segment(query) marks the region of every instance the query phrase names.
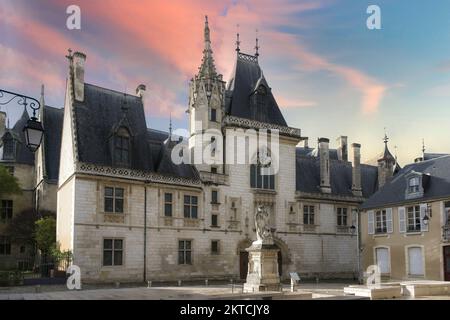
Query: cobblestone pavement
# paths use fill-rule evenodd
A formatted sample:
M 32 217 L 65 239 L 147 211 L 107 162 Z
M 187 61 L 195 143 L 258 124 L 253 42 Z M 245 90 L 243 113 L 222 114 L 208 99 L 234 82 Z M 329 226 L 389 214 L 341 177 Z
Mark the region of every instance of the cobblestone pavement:
M 0 300 L 169 300 L 173 299 L 178 300 L 196 300 L 219 299 L 260 299 L 270 296 L 273 300 L 281 299 L 298 300 L 305 299 L 305 293 L 312 293 L 312 299 L 337 299 L 341 300 L 356 299 L 365 299 L 359 297 L 349 296 L 345 296 L 342 289 L 349 284 L 341 283 L 332 283 L 310 284 L 305 283 L 299 286 L 298 290 L 294 293 L 290 293 L 289 286 L 285 285 L 282 292 L 278 292 L 259 294 L 243 294 L 241 286 L 235 286 L 232 293 L 231 285 L 189 286 L 182 287 L 170 286 L 153 287 L 149 288 L 141 286 L 118 288 L 102 285 L 85 285 L 82 290 L 69 291 L 65 286 L 58 285 L 35 287 L 22 287 L 0 288 Z M 450 300 L 450 296 L 434 296 L 432 297 L 421 297 L 415 299 Z M 412 299 L 407 296 L 400 299 Z

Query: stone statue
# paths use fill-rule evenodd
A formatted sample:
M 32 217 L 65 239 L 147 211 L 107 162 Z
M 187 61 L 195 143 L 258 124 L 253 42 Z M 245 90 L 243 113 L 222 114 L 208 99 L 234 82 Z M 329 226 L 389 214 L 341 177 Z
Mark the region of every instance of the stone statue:
M 266 244 L 272 244 L 273 240 L 271 230 L 269 223 L 269 214 L 265 207 L 261 205 L 256 209 L 255 220 L 257 242 Z

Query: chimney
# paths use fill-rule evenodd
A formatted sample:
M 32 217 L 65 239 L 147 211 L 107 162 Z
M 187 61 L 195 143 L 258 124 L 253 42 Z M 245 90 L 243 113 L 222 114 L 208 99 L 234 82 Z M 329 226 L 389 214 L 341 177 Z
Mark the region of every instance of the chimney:
M 338 159 L 344 161 L 348 162 L 348 151 L 347 136 L 340 136 L 337 140 L 338 147 L 337 149 Z
M 350 146 L 352 146 L 353 152 L 352 173 L 352 191 L 354 196 L 362 196 L 361 177 L 361 156 L 360 151 L 361 145 L 357 143 L 354 143 Z
M 0 138 L 2 137 L 5 132 L 6 128 L 6 113 L 2 111 L 0 111 Z
M 136 95 L 142 98 L 144 97 L 144 94 L 146 90 L 146 86 L 142 84 L 140 84 L 136 89 Z
M 75 52 L 73 55 L 74 80 L 74 89 L 75 99 L 80 102 L 84 101 L 84 79 L 85 67 L 86 55 L 83 53 L 79 52 Z
M 321 192 L 326 193 L 331 193 L 330 178 L 330 171 L 329 148 L 329 139 L 325 138 L 319 138 L 318 143 L 319 141 L 319 147 L 320 169 L 320 186 Z
M 308 137 L 305 137 L 304 140 L 304 148 L 309 148 L 308 141 Z

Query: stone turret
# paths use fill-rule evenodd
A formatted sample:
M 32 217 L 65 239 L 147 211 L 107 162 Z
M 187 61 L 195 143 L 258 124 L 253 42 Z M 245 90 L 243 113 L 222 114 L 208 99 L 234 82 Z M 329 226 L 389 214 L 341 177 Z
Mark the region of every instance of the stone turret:
M 395 157 L 392 155 L 388 148 L 388 141 L 389 139 L 385 133 L 385 136 L 383 140 L 385 145 L 384 152 L 381 158 L 377 160 L 378 164 L 378 184 L 380 189 L 386 182 L 388 182 L 393 175 L 395 167 L 396 161 Z

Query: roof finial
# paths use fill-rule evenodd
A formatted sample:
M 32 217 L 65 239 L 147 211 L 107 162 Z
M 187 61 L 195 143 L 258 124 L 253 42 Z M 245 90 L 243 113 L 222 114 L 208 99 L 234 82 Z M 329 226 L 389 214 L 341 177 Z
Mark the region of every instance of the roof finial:
M 204 33 L 204 37 L 205 43 L 208 42 L 210 42 L 210 33 L 208 21 L 208 17 L 209 16 L 205 15 L 205 22 Z
M 258 29 L 256 29 L 256 41 L 255 52 L 255 56 L 258 57 L 259 55 L 259 47 L 258 40 L 259 42 L 258 37 Z
M 172 135 L 172 122 L 171 113 L 170 111 L 169 120 L 169 139 Z
M 387 145 L 389 139 L 387 135 L 386 128 L 385 126 L 384 128 L 384 137 L 383 142 L 384 140 L 385 145 Z
M 238 53 L 240 50 L 240 44 L 239 29 L 239 24 L 237 24 L 237 32 L 236 45 L 236 49 L 235 49 Z

